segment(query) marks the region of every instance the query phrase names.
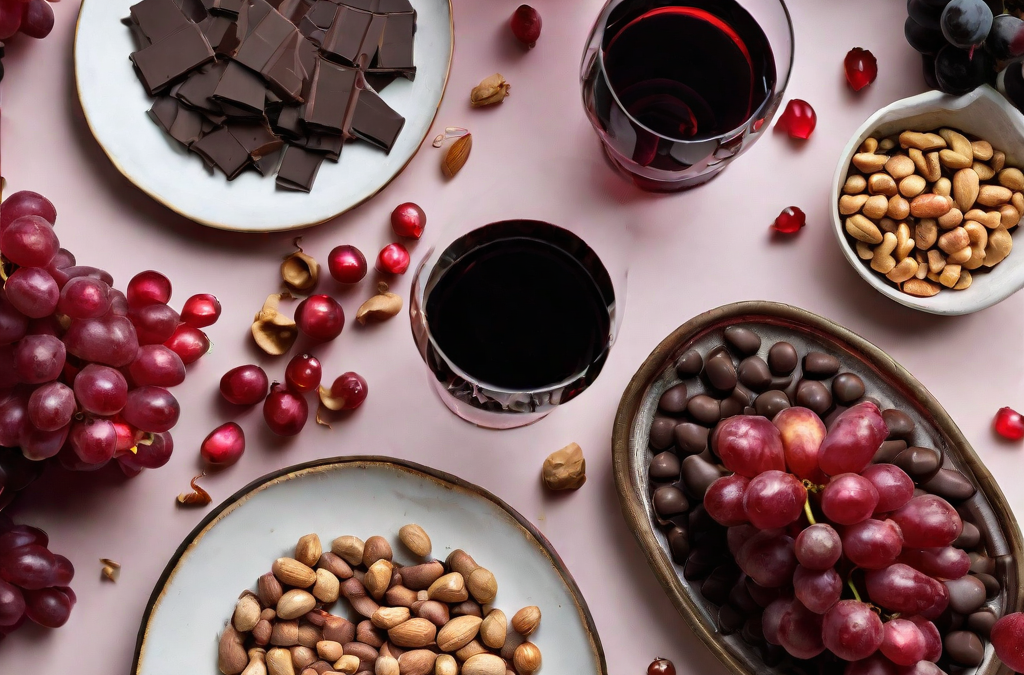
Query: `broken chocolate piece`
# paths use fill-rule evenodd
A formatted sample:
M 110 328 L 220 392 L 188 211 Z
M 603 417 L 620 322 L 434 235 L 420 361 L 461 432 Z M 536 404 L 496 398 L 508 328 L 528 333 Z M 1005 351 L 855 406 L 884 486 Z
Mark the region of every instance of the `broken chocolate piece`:
M 224 16 L 215 16 L 211 15 L 199 24 L 200 28 L 216 53 L 223 56 L 233 56 L 241 44 L 236 32 L 237 26 L 235 22 Z
M 158 42 L 178 31 L 190 22 L 172 0 L 143 0 L 130 8 L 130 19 L 135 23 L 150 42 Z
M 327 33 L 322 46 L 323 55 L 347 64 L 364 68 L 371 62 L 376 54 L 386 22 L 386 17 L 346 6 L 340 5 L 330 29 Z
M 281 0 L 276 7 L 277 11 L 285 17 L 292 23 L 297 26 L 300 22 L 302 17 L 307 14 L 315 0 Z
M 190 146 L 200 139 L 203 133 L 203 127 L 204 117 L 199 112 L 180 105 L 176 118 L 168 131 L 174 139 L 187 146 Z
M 250 35 L 257 27 L 269 14 L 276 10 L 265 0 L 250 0 L 243 4 L 238 16 L 237 23 L 239 27 L 239 36 L 242 41 Z
M 347 133 L 355 108 L 357 79 L 361 79 L 359 69 L 348 67 L 320 58 L 314 75 L 310 95 L 305 107 L 303 119 L 313 130 L 334 132 L 338 134 Z
M 340 4 L 362 10 L 371 12 L 376 11 L 380 0 L 340 0 Z
M 256 25 L 255 29 L 251 29 L 244 39 L 235 56 L 235 60 L 257 72 L 262 71 L 281 46 L 297 29 L 289 21 L 276 11 L 272 11 Z
M 415 74 L 414 57 L 415 14 L 411 13 L 402 14 L 388 14 L 386 23 L 375 62 L 371 70 L 378 71 L 398 71 L 410 79 Z
M 351 131 L 356 137 L 371 143 L 389 153 L 404 125 L 405 119 L 386 104 L 376 92 L 367 89 L 360 92 L 351 124 Z
M 253 165 L 260 174 L 265 177 L 274 174 L 277 170 L 282 158 L 283 150 L 283 146 L 282 149 L 272 152 L 254 161 Z
M 269 83 L 272 90 L 278 95 L 290 101 L 301 101 L 309 92 L 310 84 L 316 66 L 317 54 L 316 47 L 296 31 L 281 47 L 262 73 Z
M 250 155 L 235 138 L 226 127 L 222 127 L 205 135 L 199 140 L 191 145 L 191 149 L 202 157 L 207 164 L 221 169 L 231 181 L 238 176 L 251 161 Z
M 161 40 L 131 55 L 131 59 L 144 86 L 150 95 L 156 95 L 193 70 L 214 59 L 214 51 L 197 25 L 187 22 L 185 26 Z
M 408 0 L 379 0 L 377 7 L 373 10 L 379 13 L 386 14 L 412 12 L 414 13 L 414 9 Z
M 227 66 L 213 94 L 212 98 L 220 103 L 225 113 L 229 114 L 229 106 L 262 116 L 264 109 L 266 93 L 266 86 L 260 77 L 240 64 L 232 61 Z
M 135 51 L 139 51 L 151 45 L 152 41 L 145 35 L 137 23 L 131 18 L 131 17 L 127 17 L 121 20 L 121 23 L 126 26 L 131 30 L 136 47 Z
M 191 106 L 217 114 L 221 114 L 221 106 L 212 98 L 227 66 L 227 62 L 216 62 L 205 66 L 199 70 L 192 73 L 177 89 L 174 95 L 180 100 Z
M 324 153 L 327 158 L 333 161 L 337 162 L 340 158 L 344 142 L 344 137 L 339 135 L 329 134 L 310 133 L 305 137 L 292 142 L 293 144 L 302 146 L 311 151 Z
M 367 83 L 374 91 L 378 92 L 382 91 L 399 77 L 399 73 L 395 72 L 374 72 L 371 70 L 365 73 L 365 79 Z
M 275 133 L 290 139 L 296 139 L 304 136 L 305 132 L 301 117 L 303 113 L 303 107 L 284 107 L 281 111 L 277 118 L 272 121 L 272 128 Z
M 264 122 L 257 123 L 232 123 L 226 127 L 239 143 L 254 160 L 277 151 L 284 145 L 283 141 L 275 135 Z
M 319 153 L 309 151 L 299 146 L 288 145 L 284 151 L 276 182 L 277 186 L 285 189 L 309 192 L 314 182 L 320 166 L 324 159 L 324 155 Z
M 211 14 L 221 14 L 232 17 L 236 17 L 246 0 L 201 0 L 204 6 Z
M 148 114 L 160 127 L 169 132 L 178 113 L 178 101 L 174 98 L 170 96 L 161 96 L 156 98 Z
M 172 0 L 173 4 L 191 21 L 198 24 L 208 17 L 208 13 L 201 0 Z

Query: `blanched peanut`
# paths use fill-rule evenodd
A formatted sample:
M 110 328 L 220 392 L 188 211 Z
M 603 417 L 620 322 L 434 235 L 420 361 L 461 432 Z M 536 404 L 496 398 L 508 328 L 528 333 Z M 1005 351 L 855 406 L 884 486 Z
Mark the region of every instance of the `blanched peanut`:
M 1024 195 L 1020 192 L 1014 192 L 1010 202 L 1020 213 L 1024 214 Z
M 876 220 L 881 218 L 886 215 L 889 201 L 887 197 L 879 193 L 868 198 L 861 208 L 861 212 L 869 218 Z
M 1024 172 L 1015 168 L 1006 168 L 998 173 L 998 180 L 999 184 L 1009 189 L 1016 191 L 1024 190 Z
M 873 250 L 869 245 L 861 241 L 855 241 L 855 246 L 858 257 L 863 260 L 871 260 L 873 256 Z
M 875 248 L 870 266 L 874 270 L 882 274 L 886 274 L 896 266 L 896 261 L 892 255 L 896 247 L 897 243 L 896 235 L 890 233 L 886 233 L 883 238 L 882 242 Z
M 973 279 L 971 272 L 962 269 L 959 280 L 953 288 L 953 290 L 964 290 L 970 287 Z
M 863 141 L 859 149 L 859 153 L 875 153 L 879 145 L 878 140 L 873 137 L 869 137 Z
M 954 207 L 948 212 L 937 219 L 938 226 L 943 229 L 951 229 L 961 224 L 963 220 L 963 215 L 960 209 Z
M 900 181 L 898 187 L 900 194 L 909 199 L 913 198 L 924 192 L 927 186 L 927 180 L 921 175 L 914 174 L 905 177 Z
M 947 178 L 943 177 L 936 180 L 931 190 L 936 194 L 937 194 L 949 197 L 951 194 L 951 181 Z
M 989 237 L 984 265 L 986 267 L 992 267 L 1002 261 L 1009 254 L 1012 249 L 1012 238 L 1008 231 L 1004 227 L 1000 227 L 990 232 Z
M 928 281 L 914 278 L 903 283 L 902 290 L 908 294 L 917 297 L 931 297 L 937 294 L 942 288 L 937 285 Z
M 895 233 L 897 228 L 897 223 L 893 219 L 888 217 L 885 217 L 878 221 L 878 226 L 880 230 L 884 233 L 889 232 Z
M 959 280 L 961 269 L 960 265 L 956 264 L 947 264 L 939 276 L 939 282 L 944 286 L 951 289 L 957 282 Z
M 994 229 L 1000 225 L 1001 215 L 995 211 L 986 212 L 979 209 L 972 209 L 965 214 L 965 220 L 973 220 L 979 222 L 989 229 Z
M 910 216 L 910 202 L 899 194 L 890 198 L 888 204 L 888 208 L 886 214 L 889 218 L 900 221 L 904 220 Z
M 970 260 L 973 254 L 972 250 L 969 245 L 947 256 L 947 265 L 951 264 L 960 265 Z
M 924 155 L 926 170 L 921 174 L 930 182 L 937 182 L 941 177 L 941 165 L 938 152 L 930 152 Z
M 995 175 L 995 171 L 987 164 L 975 161 L 972 167 L 982 181 L 987 181 L 992 179 Z
M 916 169 L 913 160 L 909 157 L 905 155 L 895 155 L 887 160 L 884 165 L 885 170 L 897 181 L 912 175 Z
M 858 214 L 850 217 L 846 220 L 845 227 L 847 233 L 855 239 L 870 244 L 877 244 L 881 242 L 883 237 L 877 226 L 867 218 Z
M 1008 229 L 1018 226 L 1021 216 L 1020 212 L 1011 204 L 1005 204 L 999 207 L 1000 220 L 1002 225 Z
M 841 215 L 851 215 L 860 212 L 862 208 L 869 198 L 868 194 L 858 194 L 856 195 L 844 195 L 840 198 L 839 205 L 839 211 Z
M 879 141 L 877 151 L 884 152 L 888 152 L 892 150 L 896 147 L 896 140 L 892 137 L 887 137 Z
M 953 170 L 961 169 L 971 167 L 973 163 L 973 159 L 969 157 L 949 149 L 944 149 L 939 151 L 939 159 L 941 164 L 946 167 Z
M 938 238 L 938 247 L 947 254 L 951 254 L 969 245 L 969 238 L 966 230 L 962 227 L 958 227 L 945 233 Z
M 993 171 L 997 173 L 1003 169 L 1005 164 L 1005 153 L 999 150 L 994 150 L 992 159 L 989 163 Z
M 854 174 L 849 176 L 844 184 L 843 191 L 846 194 L 852 195 L 862 193 L 867 187 L 867 179 L 863 176 L 858 174 Z
M 938 229 L 935 219 L 920 219 L 916 225 L 914 237 L 916 245 L 919 249 L 926 250 L 930 249 L 936 243 Z
M 933 249 L 928 251 L 927 255 L 928 259 L 928 267 L 929 271 L 936 274 L 940 273 L 946 264 L 945 258 L 940 251 Z
M 883 169 L 889 158 L 885 155 L 881 155 L 870 153 L 856 153 L 852 159 L 852 163 L 860 170 L 865 173 L 874 173 Z
M 946 141 L 939 135 L 932 133 L 923 133 L 912 131 L 905 131 L 899 135 L 899 142 L 902 148 L 915 148 L 924 151 L 935 150 L 947 147 Z
M 919 265 L 914 258 L 907 257 L 902 260 L 892 269 L 885 275 L 889 280 L 898 283 L 902 283 L 915 276 L 918 270 Z
M 980 188 L 976 203 L 986 206 L 995 207 L 1010 202 L 1013 192 L 1008 188 L 1002 186 L 992 185 L 985 185 Z
M 988 141 L 980 140 L 976 140 L 971 142 L 974 160 L 987 161 L 992 158 L 994 150 L 992 146 Z
M 896 233 L 897 245 L 894 254 L 895 259 L 900 262 L 906 258 L 914 250 L 915 242 L 910 236 L 909 226 L 905 223 L 899 223 Z
M 915 259 L 918 264 L 918 269 L 914 276 L 918 279 L 922 279 L 926 278 L 928 271 L 928 259 L 926 254 L 922 251 L 915 251 Z
M 895 180 L 889 175 L 885 173 L 874 173 L 868 179 L 868 191 L 875 196 L 880 194 L 889 197 L 893 196 L 897 194 L 897 186 Z

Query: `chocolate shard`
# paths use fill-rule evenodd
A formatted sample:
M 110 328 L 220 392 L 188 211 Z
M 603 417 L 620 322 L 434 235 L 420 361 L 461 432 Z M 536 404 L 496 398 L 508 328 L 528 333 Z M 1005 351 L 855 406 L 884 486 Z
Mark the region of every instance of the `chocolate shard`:
M 272 11 L 255 26 L 244 39 L 235 56 L 235 60 L 256 72 L 260 72 L 264 69 L 281 46 L 297 29 L 277 11 Z
M 389 153 L 404 125 L 405 119 L 384 102 L 377 93 L 368 89 L 360 92 L 352 120 L 351 131 L 356 137 L 379 147 Z
M 231 134 L 248 153 L 253 160 L 257 160 L 282 148 L 284 142 L 274 134 L 265 121 L 256 123 L 230 123 L 226 127 Z
M 221 127 L 205 135 L 191 146 L 192 150 L 201 156 L 208 165 L 215 166 L 223 171 L 230 181 L 238 176 L 251 161 L 251 157 L 245 149 L 225 127 Z
M 265 0 L 248 0 L 242 6 L 238 16 L 237 22 L 239 26 L 239 37 L 243 40 L 250 35 L 257 27 L 271 12 L 275 11 L 274 7 Z
M 203 5 L 210 14 L 220 14 L 232 17 L 236 17 L 246 0 L 202 0 Z
M 174 33 L 131 55 L 132 62 L 147 92 L 152 96 L 160 93 L 193 70 L 213 60 L 215 55 L 210 45 L 197 25 L 189 22 Z
M 296 26 L 300 23 L 302 17 L 306 15 L 316 0 L 279 0 L 275 7 L 277 11 L 285 17 Z
M 203 4 L 202 0 L 172 0 L 176 7 L 191 21 L 198 24 L 209 16 L 208 12 Z
M 262 116 L 266 97 L 266 87 L 262 79 L 256 74 L 236 62 L 229 62 L 212 96 L 214 100 L 219 101 L 223 110 L 226 104 Z
M 379 0 L 379 1 L 374 11 L 384 14 L 403 13 L 409 12 L 416 13 L 409 0 Z
M 293 144 L 302 146 L 311 151 L 324 153 L 327 159 L 337 162 L 340 158 L 344 142 L 344 137 L 340 135 L 328 134 L 311 133 L 306 136 L 293 142 Z
M 237 32 L 237 24 L 227 17 L 212 15 L 198 24 L 214 50 L 216 54 L 229 57 L 235 54 L 240 44 Z
M 340 5 L 330 29 L 326 34 L 322 48 L 324 55 L 337 61 L 362 68 L 367 67 L 375 57 L 381 40 L 386 22 L 386 16 L 353 8 L 346 5 Z
M 362 78 L 359 70 L 334 63 L 320 57 L 314 73 L 310 95 L 305 107 L 303 119 L 308 126 L 315 131 L 347 134 L 356 107 L 357 93 L 357 82 L 361 85 Z
M 386 72 L 374 72 L 371 69 L 364 74 L 366 82 L 374 91 L 378 92 L 382 91 L 401 75 L 397 72 L 392 71 Z
M 289 101 L 301 101 L 308 95 L 318 56 L 315 45 L 302 37 L 299 33 L 295 32 L 281 47 L 262 72 L 274 93 Z
M 171 0 L 143 0 L 130 8 L 130 18 L 151 42 L 158 42 L 175 33 L 190 22 L 175 3 Z
M 370 69 L 374 71 L 397 71 L 411 80 L 415 74 L 414 55 L 414 38 L 416 19 L 414 13 L 388 14 L 387 19 L 375 62 Z
M 176 117 L 168 132 L 177 141 L 189 147 L 202 137 L 204 118 L 201 113 L 197 112 L 179 104 L 179 109 Z
M 120 22 L 131 30 L 136 47 L 135 51 L 139 51 L 151 45 L 152 41 L 147 37 L 137 23 L 130 17 L 125 17 Z
M 221 61 L 209 64 L 194 72 L 178 87 L 174 95 L 180 100 L 189 105 L 196 108 L 218 114 L 222 112 L 220 105 L 212 98 L 227 67 L 227 62 Z
M 318 0 L 300 21 L 298 27 L 303 36 L 315 43 L 318 47 L 322 46 L 327 33 L 333 22 L 338 6 L 330 0 Z
M 325 158 L 323 154 L 309 151 L 301 147 L 289 144 L 285 149 L 276 182 L 277 186 L 286 189 L 307 192 L 311 190 L 320 166 Z
M 155 100 L 148 114 L 153 121 L 167 132 L 169 132 L 178 113 L 179 106 L 177 100 L 171 96 L 159 96 Z
M 253 161 L 253 165 L 260 174 L 264 177 L 275 173 L 280 165 L 283 153 L 283 147 L 273 152 L 265 155 Z
M 306 133 L 302 119 L 303 112 L 303 107 L 288 106 L 283 108 L 278 116 L 271 120 L 272 128 L 274 132 L 289 139 L 297 139 L 303 137 Z

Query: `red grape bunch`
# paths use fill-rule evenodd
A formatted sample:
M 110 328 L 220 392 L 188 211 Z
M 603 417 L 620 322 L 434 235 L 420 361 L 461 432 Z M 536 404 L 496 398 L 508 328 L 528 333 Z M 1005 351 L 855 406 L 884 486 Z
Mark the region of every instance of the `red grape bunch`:
M 169 389 L 185 380 L 185 366 L 209 351 L 209 340 L 200 329 L 215 322 L 221 307 L 212 295 L 197 295 L 187 300 L 180 315 L 167 304 L 171 296 L 171 282 L 159 272 L 145 271 L 130 279 L 125 294 L 113 288 L 112 275 L 93 267 L 77 265 L 74 255 L 61 247 L 53 226 L 57 214 L 51 202 L 35 192 L 18 192 L 0 205 L 0 246 L 5 280 L 0 295 L 0 447 L 19 448 L 23 457 L 36 462 L 56 457 L 64 467 L 74 470 L 95 470 L 115 459 L 126 475 L 134 476 L 146 468 L 158 468 L 167 462 L 174 446 L 169 431 L 177 422 L 181 408 Z
M 74 575 L 74 569 L 68 558 L 49 552 L 47 534 L 36 528 L 24 525 L 16 525 L 4 514 L 0 513 L 0 639 L 20 627 L 27 619 L 47 628 L 57 628 L 66 623 L 77 598 L 69 586 Z
M 955 585 L 976 581 L 967 575 L 973 561 L 965 551 L 952 546 L 965 528 L 957 511 L 946 500 L 934 494 L 916 493 L 913 479 L 897 465 L 870 463 L 889 432 L 876 404 L 865 401 L 842 412 L 828 430 L 814 411 L 799 407 L 784 409 L 771 420 L 758 416 L 736 416 L 722 421 L 711 435 L 712 449 L 732 474 L 718 479 L 708 489 L 703 502 L 710 517 L 729 529 L 727 541 L 740 569 L 761 587 L 781 590 L 781 596 L 766 608 L 761 622 L 765 638 L 798 659 L 810 659 L 826 651 L 847 662 L 846 675 L 924 675 L 942 672 L 934 664 L 942 657 L 943 643 L 934 621 L 948 608 Z
M 9 40 L 19 32 L 29 37 L 39 39 L 46 37 L 51 31 L 54 25 L 54 16 L 53 11 L 46 0 L 0 0 L 0 41 Z

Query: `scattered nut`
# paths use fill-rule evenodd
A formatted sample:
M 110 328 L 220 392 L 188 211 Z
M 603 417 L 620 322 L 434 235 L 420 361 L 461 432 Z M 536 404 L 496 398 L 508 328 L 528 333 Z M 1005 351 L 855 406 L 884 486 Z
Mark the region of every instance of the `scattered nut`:
M 529 642 L 525 642 L 516 648 L 513 659 L 516 671 L 522 675 L 526 675 L 539 670 L 542 664 L 542 655 L 540 649 L 534 644 Z
M 303 251 L 299 244 L 301 237 L 294 239 L 296 251 L 286 256 L 280 267 L 281 278 L 288 288 L 300 294 L 306 295 L 313 290 L 318 282 L 320 266 L 317 261 Z
M 540 609 L 536 606 L 529 606 L 521 609 L 512 617 L 511 624 L 514 630 L 521 635 L 525 637 L 530 635 L 535 632 L 540 623 L 541 617 Z
M 378 283 L 378 294 L 364 302 L 357 311 L 356 318 L 359 323 L 364 325 L 369 321 L 383 321 L 396 315 L 401 311 L 403 304 L 402 298 L 398 295 L 389 291 L 387 283 L 382 282 Z
M 121 566 L 119 563 L 110 559 L 103 558 L 99 560 L 103 566 L 101 571 L 104 578 L 112 582 L 116 582 L 119 577 Z
M 427 556 L 431 553 L 432 546 L 430 538 L 424 529 L 418 525 L 414 524 L 408 524 L 399 529 L 399 539 L 406 548 L 415 555 L 422 558 Z
M 496 73 L 481 81 L 471 92 L 470 100 L 472 107 L 480 107 L 500 103 L 508 96 L 511 86 L 500 74 Z
M 542 479 L 544 486 L 551 490 L 577 490 L 586 483 L 586 464 L 582 450 L 578 444 L 572 443 L 551 454 L 545 459 L 542 469 Z
M 256 343 L 263 351 L 272 356 L 279 356 L 286 353 L 292 346 L 298 337 L 298 332 L 294 319 L 279 312 L 279 304 L 282 299 L 292 299 L 291 294 L 287 293 L 269 295 L 261 310 L 255 317 L 251 327 L 251 332 Z
M 199 507 L 208 505 L 213 501 L 208 492 L 198 485 L 197 481 L 206 474 L 202 474 L 191 478 L 190 485 L 193 490 L 189 493 L 182 492 L 177 496 L 176 500 L 179 505 L 191 507 L 194 506 Z
M 459 138 L 451 145 L 446 153 L 442 162 L 442 173 L 449 179 L 453 178 L 463 167 L 467 162 L 472 146 L 472 135 L 467 133 L 466 135 Z
M 307 534 L 300 538 L 296 546 L 295 550 L 294 559 L 311 568 L 317 564 L 323 551 L 319 537 L 315 534 Z

